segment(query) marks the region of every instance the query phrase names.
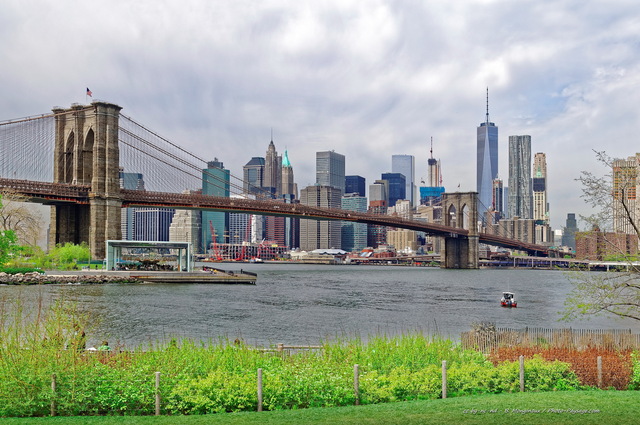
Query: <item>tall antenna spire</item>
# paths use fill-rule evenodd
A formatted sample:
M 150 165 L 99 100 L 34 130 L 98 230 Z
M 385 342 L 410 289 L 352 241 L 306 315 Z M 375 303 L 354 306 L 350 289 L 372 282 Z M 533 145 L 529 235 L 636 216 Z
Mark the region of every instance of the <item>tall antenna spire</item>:
M 273 127 L 271 127 L 271 142 L 273 142 Z
M 486 91 L 486 123 L 489 123 L 489 91 L 487 86 Z
M 433 158 L 433 138 L 431 135 L 431 144 L 430 153 L 432 160 Z

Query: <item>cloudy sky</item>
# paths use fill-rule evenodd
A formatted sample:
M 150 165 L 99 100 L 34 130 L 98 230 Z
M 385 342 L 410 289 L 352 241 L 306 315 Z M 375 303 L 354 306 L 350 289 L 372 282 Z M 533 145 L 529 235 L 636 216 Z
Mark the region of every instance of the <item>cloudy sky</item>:
M 273 129 L 273 139 L 280 154 L 287 149 L 300 188 L 315 182 L 315 151 L 334 150 L 346 156 L 346 173 L 363 175 L 369 183 L 391 169 L 391 154 L 410 154 L 416 156 L 416 178 L 425 177 L 431 136 L 434 141 L 434 156 L 442 160 L 444 185 L 449 190 L 476 190 L 476 128 L 485 118 L 485 93 L 489 86 L 491 119 L 499 128 L 500 178 L 508 178 L 508 135 L 532 135 L 532 151 L 547 153 L 551 218 L 553 227 L 563 226 L 567 212 L 588 213 L 575 180 L 583 170 L 607 171 L 597 165 L 593 150 L 606 150 L 612 157 L 626 157 L 640 150 L 640 9 L 636 1 L 533 0 L 421 1 L 243 1 L 148 0 L 95 2 L 86 0 L 70 1 L 3 0 L 0 4 L 0 120 L 46 113 L 53 107 L 86 102 L 85 91 L 89 86 L 95 99 L 118 103 L 127 115 L 208 160 L 218 157 L 233 174 L 241 176 L 242 166 L 253 156 L 264 156 Z

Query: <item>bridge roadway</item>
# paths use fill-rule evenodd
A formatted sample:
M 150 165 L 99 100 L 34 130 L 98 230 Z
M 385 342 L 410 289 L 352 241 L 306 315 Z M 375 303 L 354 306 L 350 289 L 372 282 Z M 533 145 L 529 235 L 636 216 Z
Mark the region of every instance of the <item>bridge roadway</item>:
M 313 207 L 300 204 L 290 204 L 274 201 L 240 199 L 194 194 L 181 194 L 121 189 L 122 207 L 153 207 L 185 209 L 212 210 L 304 218 L 319 220 L 340 220 L 421 231 L 431 235 L 451 238 L 468 236 L 469 230 L 420 221 L 409 220 L 398 217 L 326 208 Z M 25 197 L 27 201 L 52 205 L 74 203 L 87 205 L 92 195 L 89 186 L 0 178 L 0 188 Z M 528 243 L 501 236 L 484 233 L 479 233 L 479 242 L 495 246 L 524 251 L 535 256 L 549 256 L 548 247 Z

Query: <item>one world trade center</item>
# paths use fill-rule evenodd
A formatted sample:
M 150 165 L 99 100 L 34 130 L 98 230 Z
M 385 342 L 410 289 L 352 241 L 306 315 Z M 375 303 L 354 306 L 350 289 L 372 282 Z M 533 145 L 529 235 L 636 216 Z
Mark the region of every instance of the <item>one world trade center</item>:
M 498 177 L 498 128 L 494 123 L 489 121 L 488 92 L 487 87 L 487 106 L 485 122 L 481 123 L 477 128 L 477 181 L 478 203 L 478 219 L 484 222 L 486 218 L 486 211 L 494 208 L 493 204 L 493 195 L 492 190 L 493 180 Z

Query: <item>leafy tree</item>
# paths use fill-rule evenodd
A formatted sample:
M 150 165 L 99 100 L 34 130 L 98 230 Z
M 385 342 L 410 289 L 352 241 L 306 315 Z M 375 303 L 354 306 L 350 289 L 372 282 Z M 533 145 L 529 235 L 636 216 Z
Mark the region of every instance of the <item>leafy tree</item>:
M 640 269 L 632 262 L 636 257 L 634 252 L 627 252 L 628 247 L 620 241 L 626 241 L 626 232 L 640 237 L 640 210 L 636 210 L 635 197 L 639 182 L 638 167 L 624 167 L 603 152 L 595 152 L 598 162 L 608 170 L 604 176 L 599 176 L 590 171 L 583 171 L 577 180 L 582 184 L 582 198 L 594 208 L 594 214 L 580 217 L 592 226 L 593 230 L 581 236 L 596 244 L 598 250 L 605 257 L 617 257 L 623 261 L 623 272 L 610 273 L 576 272 L 571 278 L 573 288 L 565 303 L 565 319 L 571 319 L 581 316 L 608 314 L 640 320 Z M 638 243 L 636 239 L 634 247 L 637 251 Z
M 79 245 L 77 245 L 70 243 L 66 243 L 63 245 L 58 244 L 56 247 L 51 250 L 50 255 L 51 259 L 58 265 L 69 265 L 77 263 L 79 261 L 88 261 L 90 258 L 90 250 L 88 245 L 84 242 Z

